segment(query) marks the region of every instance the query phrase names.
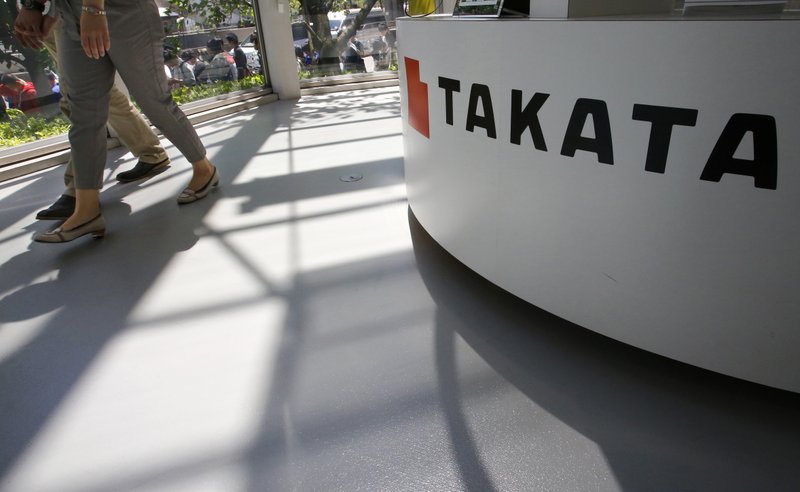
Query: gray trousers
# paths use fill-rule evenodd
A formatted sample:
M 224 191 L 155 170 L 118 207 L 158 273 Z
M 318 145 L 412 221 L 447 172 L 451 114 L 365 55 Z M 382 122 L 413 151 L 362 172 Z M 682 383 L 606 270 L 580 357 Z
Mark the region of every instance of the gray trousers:
M 161 144 L 158 137 L 127 97 L 121 90 L 114 86 L 110 93 L 108 124 L 117 134 L 119 141 L 130 150 L 132 154 L 142 162 L 148 164 L 168 163 L 168 156 Z M 74 164 L 71 156 L 64 173 L 65 195 L 75 197 Z M 54 60 L 58 60 L 58 48 L 54 34 L 60 30 L 59 24 L 57 24 L 43 40 L 44 45 Z M 67 97 L 62 97 L 60 107 L 63 114 L 69 118 L 71 111 Z M 62 78 L 60 82 L 61 94 L 65 96 L 70 93 L 67 80 Z M 57 72 L 62 73 L 60 67 Z
M 172 99 L 163 67 L 163 29 L 154 0 L 105 0 L 110 35 L 111 47 L 105 56 L 98 60 L 87 57 L 80 44 L 79 24 L 81 0 L 56 0 L 62 18 L 58 43 L 60 68 L 69 88 L 68 98 L 71 109 L 69 138 L 75 170 L 75 186 L 79 189 L 101 189 L 103 172 L 106 160 L 106 130 L 110 93 L 114 83 L 115 70 L 119 72 L 132 97 L 151 121 L 181 152 L 191 162 L 202 160 L 207 154 L 190 122 Z

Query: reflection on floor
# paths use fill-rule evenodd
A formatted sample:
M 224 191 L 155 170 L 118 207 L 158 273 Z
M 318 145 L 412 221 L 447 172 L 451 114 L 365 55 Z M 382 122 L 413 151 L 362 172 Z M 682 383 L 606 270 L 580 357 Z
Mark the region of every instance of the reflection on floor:
M 268 105 L 197 127 L 222 175 L 221 188 L 205 201 L 179 208 L 174 199 L 188 180 L 188 165 L 171 146 L 172 168 L 149 181 L 118 185 L 113 175 L 135 163 L 130 154 L 113 153 L 102 200 L 110 231 L 104 240 L 81 239 L 65 245 L 31 244 L 31 234 L 54 224 L 34 221 L 35 212 L 59 196 L 62 170 L 57 168 L 0 184 L 0 489 L 4 492 L 368 490 L 544 490 L 800 490 L 800 397 L 705 372 L 627 347 L 560 320 L 491 286 L 442 251 L 416 222 L 405 201 L 399 95 L 396 88 L 318 96 Z

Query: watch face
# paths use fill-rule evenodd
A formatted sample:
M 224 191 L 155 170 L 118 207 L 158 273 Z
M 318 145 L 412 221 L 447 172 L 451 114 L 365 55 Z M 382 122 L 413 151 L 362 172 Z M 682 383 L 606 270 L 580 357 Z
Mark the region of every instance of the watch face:
M 26 9 L 34 10 L 45 11 L 47 6 L 50 6 L 46 4 L 49 2 L 44 2 L 37 0 L 21 0 L 22 6 Z

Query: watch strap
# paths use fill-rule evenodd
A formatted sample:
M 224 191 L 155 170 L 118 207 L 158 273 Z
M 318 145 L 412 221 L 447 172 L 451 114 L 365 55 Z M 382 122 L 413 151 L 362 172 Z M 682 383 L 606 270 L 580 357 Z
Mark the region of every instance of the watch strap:
M 51 0 L 45 0 L 43 1 L 39 0 L 17 0 L 17 11 L 26 10 L 30 10 L 37 11 L 41 12 L 46 15 L 51 11 Z

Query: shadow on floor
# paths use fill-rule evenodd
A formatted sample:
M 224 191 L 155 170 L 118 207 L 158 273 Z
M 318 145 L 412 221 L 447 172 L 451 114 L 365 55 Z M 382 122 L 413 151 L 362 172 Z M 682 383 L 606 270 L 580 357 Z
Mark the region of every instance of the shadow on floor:
M 3 442 L 0 448 L 0 477 L 5 476 L 110 341 L 127 328 L 132 312 L 177 255 L 192 248 L 202 234 L 214 234 L 205 222 L 209 212 L 219 198 L 246 197 L 243 213 L 274 204 L 341 193 L 344 185 L 337 176 L 357 171 L 369 176 L 383 176 L 380 180 L 365 179 L 346 190 L 383 186 L 402 182 L 402 160 L 394 159 L 262 179 L 247 183 L 234 183 L 249 162 L 240 158 L 257 156 L 267 136 L 337 114 L 335 110 L 312 112 L 309 119 L 298 118 L 295 102 L 278 102 L 266 109 L 247 112 L 252 118 L 238 128 L 229 122 L 211 122 L 203 125 L 235 130 L 235 136 L 214 145 L 216 164 L 222 175 L 221 188 L 207 199 L 187 207 L 176 207 L 174 200 L 164 200 L 135 213 L 122 200 L 132 186 L 111 186 L 102 193 L 104 212 L 109 223 L 109 233 L 102 241 L 80 240 L 64 245 L 30 244 L 26 250 L 4 261 L 0 267 L 0 292 L 11 292 L 0 300 L 0 322 L 5 330 L 13 329 L 12 323 L 41 317 L 46 320 L 40 330 L 21 347 L 0 362 L 0 388 L 16 388 L 13 398 L 3 398 L 0 404 L 0 433 Z M 53 200 L 36 181 L 52 180 L 63 171 L 58 168 L 29 179 L 20 191 L 4 198 L 4 205 L 12 205 L 0 216 L 7 227 L 16 223 Z M 287 341 L 301 336 L 302 323 L 289 321 L 285 329 Z M 27 235 L 55 224 L 32 221 L 20 234 Z M 198 468 L 193 463 L 161 473 L 179 475 Z M 126 486 L 133 486 L 152 477 L 132 478 Z M 282 393 L 280 384 L 276 390 L 278 401 Z M 143 182 L 135 184 L 137 188 L 149 186 Z M 254 475 L 260 468 L 254 463 Z
M 800 490 L 796 461 L 800 453 L 800 396 L 716 374 L 633 348 L 569 323 L 501 290 L 464 266 L 443 249 L 424 230 L 409 209 L 409 219 L 418 269 L 438 307 L 436 351 L 447 417 L 463 478 L 470 490 L 492 490 L 472 441 L 458 396 L 459 381 L 453 368 L 453 338 L 462 337 L 487 363 L 533 402 L 599 445 L 622 490 Z

